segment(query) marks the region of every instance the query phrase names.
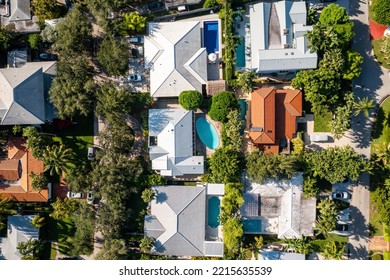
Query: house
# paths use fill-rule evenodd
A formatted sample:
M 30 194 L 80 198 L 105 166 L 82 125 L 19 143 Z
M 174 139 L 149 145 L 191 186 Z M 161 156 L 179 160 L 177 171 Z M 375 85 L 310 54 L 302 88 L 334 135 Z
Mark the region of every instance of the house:
M 32 225 L 31 223 L 35 215 L 27 215 L 23 216 L 15 215 L 13 216 L 8 216 L 7 231 L 7 237 L 0 238 L 0 259 L 11 260 L 20 260 L 21 256 L 17 249 L 18 243 L 25 242 L 31 239 L 33 240 L 39 238 L 39 229 Z
M 156 186 L 151 188 L 156 192 L 156 196 L 150 204 L 150 213 L 145 216 L 144 229 L 145 235 L 155 240 L 151 253 L 157 255 L 182 256 L 204 256 L 223 257 L 223 246 L 222 230 L 218 220 L 220 202 L 224 193 L 224 184 L 204 184 L 206 185 L 188 186 Z
M 48 99 L 48 92 L 52 80 L 56 73 L 56 62 L 29 62 L 18 68 L 6 68 L 0 69 L 0 125 L 34 125 L 43 124 L 47 119 L 51 119 L 54 115 L 52 107 Z
M 194 120 L 193 111 L 181 109 L 149 109 L 149 141 L 148 141 L 150 160 L 152 161 L 152 169 L 158 171 L 162 176 L 177 177 L 192 175 L 192 176 L 199 175 L 204 173 L 204 156 L 194 156 L 195 152 L 194 127 Z
M 253 144 L 267 153 L 277 154 L 280 152 L 289 152 L 289 144 L 297 129 L 297 122 L 296 118 L 302 115 L 302 92 L 299 90 L 288 90 L 264 87 L 254 90 L 251 95 L 251 117 L 249 131 L 249 135 Z
M 305 1 L 280 1 L 278 2 L 264 2 L 253 4 L 249 4 L 250 24 L 248 28 L 246 41 L 250 47 L 250 54 L 246 60 L 250 60 L 250 68 L 259 73 L 280 73 L 293 72 L 304 69 L 313 69 L 317 67 L 317 53 L 309 51 L 308 44 L 308 40 L 305 35 L 307 31 L 311 31 L 312 27 L 306 25 L 307 12 Z
M 33 157 L 30 150 L 26 148 L 25 141 L 18 137 L 14 137 L 8 140 L 8 154 L 6 158 L 0 159 L 0 197 L 8 197 L 15 201 L 24 202 L 46 202 L 51 196 L 51 190 L 49 185 L 47 189 L 38 190 L 34 190 L 31 185 L 31 179 L 30 175 L 32 171 L 37 174 L 43 173 L 44 167 L 43 162 Z
M 279 239 L 301 238 L 301 236 L 313 236 L 313 228 L 315 227 L 316 215 L 316 198 L 305 198 L 303 194 L 303 174 L 299 172 L 296 176 L 289 180 L 267 180 L 262 184 L 248 182 L 247 187 L 244 193 L 244 203 L 240 210 L 241 210 L 244 233 L 277 235 Z
M 196 21 L 182 21 L 178 22 L 168 22 L 148 23 L 148 34 L 145 38 L 144 43 L 145 64 L 146 68 L 150 69 L 150 95 L 155 98 L 166 97 L 178 97 L 182 91 L 189 90 L 196 90 L 203 93 L 207 78 L 207 53 L 206 48 L 202 47 L 201 28 L 200 22 Z

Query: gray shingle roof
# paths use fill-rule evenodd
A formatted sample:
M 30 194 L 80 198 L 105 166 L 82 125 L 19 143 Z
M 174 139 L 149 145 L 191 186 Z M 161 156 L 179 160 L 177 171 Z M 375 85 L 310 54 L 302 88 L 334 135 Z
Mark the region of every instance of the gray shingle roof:
M 11 15 L 9 19 L 9 21 L 31 20 L 30 1 L 31 0 L 10 0 L 10 5 Z

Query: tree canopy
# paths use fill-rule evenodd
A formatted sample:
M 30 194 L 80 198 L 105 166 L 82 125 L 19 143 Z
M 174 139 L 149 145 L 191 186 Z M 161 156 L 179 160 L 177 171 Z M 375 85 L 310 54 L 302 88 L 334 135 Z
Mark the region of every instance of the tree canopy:
M 184 109 L 189 110 L 194 110 L 198 109 L 201 105 L 203 100 L 203 97 L 201 93 L 197 91 L 193 90 L 188 90 L 190 91 L 184 91 L 180 93 L 178 100 L 179 103 Z
M 38 18 L 38 22 L 40 25 L 44 25 L 46 19 L 52 19 L 59 18 L 61 15 L 61 7 L 57 1 L 58 0 L 32 0 L 31 3 L 31 7 L 32 11 L 37 18 Z
M 238 181 L 239 161 L 237 152 L 227 147 L 222 147 L 217 149 L 216 149 L 215 153 L 211 156 L 209 161 L 212 181 L 216 183 L 223 183 L 236 182 Z
M 228 91 L 224 91 L 222 92 L 217 94 L 212 97 L 212 101 L 210 109 L 208 113 L 211 118 L 216 121 L 222 122 L 223 123 L 227 121 L 227 117 L 230 111 L 233 110 L 238 109 L 238 103 L 233 93 Z
M 8 49 L 9 48 L 12 37 L 13 37 L 11 32 L 3 27 L 4 26 L 0 25 L 0 51 L 3 51 Z
M 227 118 L 227 122 L 223 124 L 222 131 L 222 137 L 223 146 L 228 147 L 235 151 L 239 152 L 241 150 L 243 139 L 240 132 L 244 125 L 243 121 L 240 118 L 239 113 L 237 110 L 233 110 L 228 113 Z
M 323 199 L 318 203 L 317 208 L 319 211 L 319 216 L 318 216 L 316 225 L 322 234 L 327 235 L 329 231 L 332 231 L 336 226 L 336 217 L 338 213 L 336 206 L 333 200 L 327 199 Z
M 228 218 L 223 225 L 224 244 L 227 249 L 227 250 L 235 252 L 240 248 L 241 239 L 244 233 L 243 230 L 243 226 L 240 219 L 238 218 Z
M 142 16 L 137 12 L 131 12 L 126 14 L 125 14 L 123 18 L 123 23 L 124 31 L 128 33 L 129 35 L 134 33 L 137 32 L 142 32 L 145 30 L 146 26 L 146 22 L 147 18 L 143 16 Z
M 373 2 L 372 9 L 373 15 L 372 13 L 372 17 L 377 23 L 385 25 L 390 25 L 390 1 L 386 0 L 376 0 L 374 1 Z
M 113 38 L 109 36 L 105 38 L 99 46 L 99 50 L 97 54 L 97 59 L 104 69 L 109 75 L 121 75 L 125 73 L 128 68 L 128 64 L 129 50 L 127 44 L 123 41 L 118 40 Z

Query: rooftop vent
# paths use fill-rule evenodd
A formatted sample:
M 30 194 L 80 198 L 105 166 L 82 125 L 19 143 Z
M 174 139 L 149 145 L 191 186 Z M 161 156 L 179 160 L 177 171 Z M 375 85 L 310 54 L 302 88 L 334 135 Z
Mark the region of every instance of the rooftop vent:
M 289 30 L 287 29 L 283 29 L 284 36 L 285 34 L 286 36 L 289 32 Z
M 286 48 L 284 49 L 289 48 L 289 44 L 284 44 L 283 47 Z
M 250 131 L 261 132 L 263 131 L 263 128 L 261 127 L 252 127 L 251 126 Z

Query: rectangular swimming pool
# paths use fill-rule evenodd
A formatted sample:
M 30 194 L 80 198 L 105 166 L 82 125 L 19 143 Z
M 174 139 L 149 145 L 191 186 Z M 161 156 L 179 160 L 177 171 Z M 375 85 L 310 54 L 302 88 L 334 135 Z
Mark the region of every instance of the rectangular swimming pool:
M 236 67 L 245 67 L 245 38 L 241 36 L 241 40 L 236 49 Z
M 204 21 L 203 24 L 203 34 L 204 48 L 205 46 L 208 54 L 217 52 L 219 49 L 219 25 L 218 21 Z
M 247 218 L 242 220 L 243 227 L 244 233 L 251 234 L 258 234 L 262 232 L 262 223 L 261 219 L 251 218 Z

